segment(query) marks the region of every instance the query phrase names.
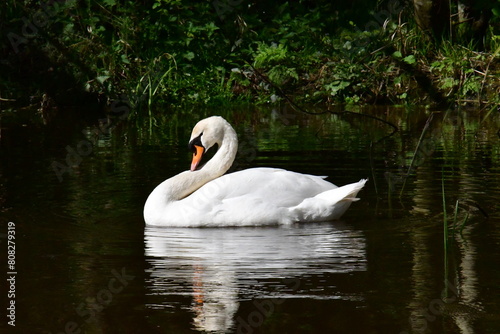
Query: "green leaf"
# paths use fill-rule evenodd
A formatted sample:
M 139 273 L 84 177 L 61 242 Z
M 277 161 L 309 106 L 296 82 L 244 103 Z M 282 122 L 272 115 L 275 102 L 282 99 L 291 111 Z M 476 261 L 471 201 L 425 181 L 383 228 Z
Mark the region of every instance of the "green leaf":
M 99 76 L 96 78 L 98 82 L 102 84 L 103 83 L 108 79 L 109 79 L 110 76 L 105 75 L 103 76 Z
M 331 93 L 329 94 L 333 96 L 337 95 L 338 92 L 341 91 L 346 88 L 351 84 L 349 81 L 337 80 L 329 84 L 325 85 L 325 89 Z
M 191 60 L 195 58 L 195 56 L 194 52 L 188 52 L 184 54 L 184 58 L 185 58 L 189 60 Z
M 415 57 L 413 56 L 415 55 L 410 55 L 408 56 L 404 58 L 403 57 L 403 61 L 410 65 L 415 63 L 416 61 Z
M 442 88 L 445 89 L 454 87 L 458 82 L 454 78 L 448 77 L 443 80 L 443 83 Z
M 126 64 L 130 64 L 130 62 L 127 56 L 128 55 L 122 54 L 121 57 L 121 61 Z
M 402 53 L 399 51 L 395 51 L 393 54 L 394 57 L 397 58 L 402 58 Z

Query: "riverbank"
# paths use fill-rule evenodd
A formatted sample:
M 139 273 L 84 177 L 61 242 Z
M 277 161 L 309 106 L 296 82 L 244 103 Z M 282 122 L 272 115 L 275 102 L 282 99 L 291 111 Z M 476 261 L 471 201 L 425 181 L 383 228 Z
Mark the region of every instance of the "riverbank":
M 59 106 L 84 105 L 97 109 L 111 107 L 112 101 L 127 100 L 132 110 L 130 116 L 152 116 L 153 109 L 176 110 L 202 105 L 223 105 L 239 103 L 263 104 L 285 102 L 300 104 L 334 105 L 355 104 L 469 106 L 491 110 L 500 107 L 500 32 L 498 16 L 493 15 L 481 45 L 465 37 L 463 24 L 447 35 L 439 38 L 431 37 L 416 24 L 412 7 L 393 1 L 384 1 L 375 6 L 368 1 L 362 1 L 366 6 L 355 7 L 351 4 L 320 3 L 313 6 L 305 2 L 274 4 L 245 3 L 241 1 L 204 3 L 185 1 L 154 1 L 148 5 L 131 2 L 119 6 L 114 0 L 98 4 L 83 4 L 72 1 L 62 1 L 38 8 L 13 4 L 4 14 L 1 26 L 5 38 L 1 45 L 0 109 L 5 110 L 31 105 L 44 113 Z M 493 13 L 495 8 L 485 8 Z

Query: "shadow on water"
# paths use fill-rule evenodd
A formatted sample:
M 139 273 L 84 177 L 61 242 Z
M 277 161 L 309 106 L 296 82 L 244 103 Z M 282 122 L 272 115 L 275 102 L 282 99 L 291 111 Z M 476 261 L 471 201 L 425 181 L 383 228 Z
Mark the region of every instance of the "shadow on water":
M 359 108 L 350 111 L 367 113 L 397 126 L 395 134 L 386 123 L 349 113 L 308 115 L 285 109 L 242 107 L 228 110 L 201 110 L 183 115 L 157 117 L 156 122 L 121 121 L 111 127 L 101 122 L 11 125 L 0 118 L 0 196 L 2 225 L 10 220 L 16 225 L 16 329 L 21 333 L 64 333 L 68 332 L 119 333 L 234 333 L 498 333 L 500 329 L 500 246 L 500 156 L 500 114 L 454 111 L 432 113 L 424 108 Z M 369 182 L 340 222 L 282 227 L 181 229 L 145 228 L 141 213 L 146 197 L 159 182 L 188 168 L 191 154 L 185 147 L 192 127 L 200 118 L 216 113 L 227 117 L 238 131 L 240 148 L 232 170 L 263 166 L 280 167 L 299 172 L 329 176 L 328 180 L 340 186 L 369 176 Z M 443 183 L 450 222 L 458 199 L 457 223 L 467 220 L 463 228 L 450 229 L 446 252 L 443 239 Z M 7 228 L 1 227 L 0 244 L 6 246 Z M 59 178 L 53 163 L 67 167 Z M 2 321 L 1 330 L 12 328 Z

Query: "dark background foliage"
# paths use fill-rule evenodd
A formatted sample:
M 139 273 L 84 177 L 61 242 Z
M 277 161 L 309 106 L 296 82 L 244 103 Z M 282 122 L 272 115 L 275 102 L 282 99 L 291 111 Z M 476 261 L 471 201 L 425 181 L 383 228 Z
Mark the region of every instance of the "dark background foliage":
M 241 101 L 267 102 L 290 98 L 298 101 L 318 103 L 472 103 L 497 105 L 499 92 L 498 71 L 500 1 L 464 1 L 458 4 L 440 1 L 308 1 L 278 2 L 235 0 L 216 0 L 208 2 L 176 0 L 135 1 L 94 0 L 22 1 L 6 0 L 0 15 L 0 56 L 0 95 L 3 109 L 21 105 L 93 105 L 99 108 L 118 96 L 127 96 L 138 112 L 151 109 L 153 105 L 172 106 L 199 104 L 217 104 Z M 446 11 L 435 11 L 436 6 L 446 6 Z

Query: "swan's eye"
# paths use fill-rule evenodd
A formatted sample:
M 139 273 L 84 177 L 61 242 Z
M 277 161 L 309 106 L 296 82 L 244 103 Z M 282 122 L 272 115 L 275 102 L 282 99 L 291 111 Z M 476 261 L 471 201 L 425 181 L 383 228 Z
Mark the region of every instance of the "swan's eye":
M 188 147 L 189 151 L 190 150 L 194 153 L 198 152 L 197 151 L 195 146 L 197 146 L 204 147 L 201 141 L 201 137 L 203 134 L 202 132 L 201 134 L 189 142 Z

